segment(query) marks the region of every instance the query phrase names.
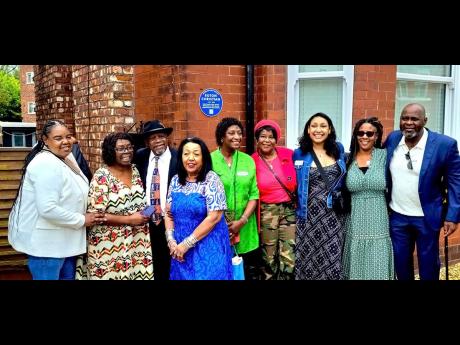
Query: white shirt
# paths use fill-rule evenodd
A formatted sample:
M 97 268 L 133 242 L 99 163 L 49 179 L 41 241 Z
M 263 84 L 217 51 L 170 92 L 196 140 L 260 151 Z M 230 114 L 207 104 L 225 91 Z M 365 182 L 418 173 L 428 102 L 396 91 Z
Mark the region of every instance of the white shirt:
M 420 202 L 418 186 L 419 186 L 419 177 L 428 136 L 427 130 L 423 127 L 423 133 L 419 142 L 410 151 L 405 142 L 405 137 L 403 136 L 393 154 L 390 164 L 390 169 L 392 180 L 392 189 L 390 207 L 394 211 L 407 216 L 424 216 L 423 210 Z M 411 170 L 407 168 L 408 161 L 405 156 L 408 151 L 411 158 L 413 169 Z
M 160 201 L 162 212 L 163 217 L 165 213 L 166 198 L 167 194 L 167 184 L 168 180 L 169 168 L 171 157 L 171 153 L 168 146 L 165 151 L 160 157 L 158 161 L 158 166 L 160 178 Z M 149 163 L 147 171 L 146 180 L 146 192 L 147 202 L 150 206 L 150 200 L 152 177 L 155 163 L 154 154 L 151 150 L 150 152 L 149 159 Z

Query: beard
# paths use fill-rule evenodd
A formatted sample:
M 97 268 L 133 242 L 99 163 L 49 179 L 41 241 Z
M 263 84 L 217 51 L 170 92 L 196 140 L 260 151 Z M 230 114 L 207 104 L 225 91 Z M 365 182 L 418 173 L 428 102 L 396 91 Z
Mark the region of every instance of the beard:
M 408 132 L 405 130 L 402 131 L 402 132 L 405 138 L 408 139 L 412 139 L 416 137 L 417 136 L 417 132 L 415 131 Z

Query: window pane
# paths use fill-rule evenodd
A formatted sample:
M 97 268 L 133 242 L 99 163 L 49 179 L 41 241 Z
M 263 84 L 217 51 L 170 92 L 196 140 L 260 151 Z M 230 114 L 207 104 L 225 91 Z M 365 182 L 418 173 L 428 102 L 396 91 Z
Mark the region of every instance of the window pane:
M 26 83 L 28 84 L 32 84 L 33 82 L 33 76 L 34 76 L 33 72 L 27 72 L 26 77 Z
M 25 138 L 23 133 L 13 133 L 13 147 L 21 147 L 25 146 Z
M 326 79 L 301 80 L 299 83 L 299 131 L 298 135 L 301 136 L 303 132 L 306 122 L 310 117 L 312 115 L 318 112 L 322 112 L 326 114 L 332 119 L 339 141 L 342 127 L 342 109 L 343 87 L 343 79 Z
M 299 65 L 299 71 L 300 73 L 313 72 L 319 72 L 338 71 L 343 71 L 343 65 Z
M 397 72 L 406 73 L 435 76 L 448 77 L 452 76 L 451 75 L 451 65 L 397 65 Z
M 444 123 L 445 101 L 446 85 L 444 84 L 433 83 L 414 81 L 397 81 L 397 88 L 396 101 L 395 124 L 394 122 L 395 129 L 399 129 L 400 115 L 403 107 L 408 104 L 414 102 L 422 104 L 426 110 L 428 121 L 426 127 L 434 131 L 442 133 L 444 132 Z
M 31 102 L 29 102 L 28 105 L 28 113 L 30 114 L 35 113 L 35 103 Z

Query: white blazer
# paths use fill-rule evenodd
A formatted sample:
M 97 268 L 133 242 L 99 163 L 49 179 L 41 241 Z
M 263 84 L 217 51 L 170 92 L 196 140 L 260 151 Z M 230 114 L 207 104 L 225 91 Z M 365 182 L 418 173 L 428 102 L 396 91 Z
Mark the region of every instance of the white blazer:
M 63 258 L 78 255 L 86 252 L 86 229 L 84 225 L 87 206 L 87 199 L 89 187 L 87 178 L 82 174 L 76 174 L 61 160 L 48 151 L 42 151 L 36 155 L 27 168 L 18 199 L 9 217 L 8 228 L 8 238 L 9 242 L 15 250 L 31 255 L 41 257 Z

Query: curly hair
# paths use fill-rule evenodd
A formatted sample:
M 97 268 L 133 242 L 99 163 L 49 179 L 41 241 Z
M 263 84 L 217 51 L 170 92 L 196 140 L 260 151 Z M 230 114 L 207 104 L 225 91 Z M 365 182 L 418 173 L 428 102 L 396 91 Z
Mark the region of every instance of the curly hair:
M 301 150 L 303 154 L 313 151 L 313 143 L 308 133 L 308 129 L 312 121 L 316 117 L 320 117 L 326 120 L 330 128 L 331 132 L 326 139 L 324 145 L 325 150 L 327 155 L 333 157 L 337 160 L 340 156 L 340 152 L 336 143 L 336 133 L 332 121 L 329 116 L 323 113 L 319 112 L 311 116 L 305 125 L 304 129 L 303 134 L 299 139 L 299 145 Z
M 227 118 L 223 118 L 218 124 L 216 128 L 215 135 L 217 145 L 220 147 L 222 146 L 222 140 L 225 136 L 226 132 L 228 128 L 234 125 L 237 125 L 241 130 L 244 136 L 244 131 L 242 123 L 237 119 L 235 118 L 229 117 Z
M 353 161 L 359 148 L 358 140 L 357 137 L 357 133 L 359 129 L 363 124 L 368 123 L 373 126 L 376 130 L 377 137 L 373 147 L 378 148 L 382 147 L 381 143 L 383 135 L 383 126 L 380 122 L 377 117 L 368 117 L 370 118 L 361 119 L 357 121 L 353 130 L 350 146 L 350 153 L 347 160 L 346 166 L 349 167 Z
M 278 142 L 278 138 L 276 130 L 273 126 L 267 125 L 266 125 L 259 128 L 255 131 L 255 136 L 256 140 L 259 140 L 260 135 L 263 130 L 270 131 L 272 132 L 273 137 L 274 137 L 276 142 Z
M 187 172 L 182 161 L 182 157 L 184 146 L 188 143 L 193 143 L 198 144 L 201 148 L 202 155 L 203 161 L 202 160 L 203 165 L 197 177 L 197 182 L 201 182 L 205 180 L 208 172 L 212 170 L 212 161 L 211 157 L 210 152 L 205 143 L 202 139 L 195 137 L 187 138 L 182 141 L 179 146 L 178 151 L 178 166 L 177 164 L 178 172 L 178 177 L 180 185 L 185 185 L 186 183 Z
M 126 140 L 130 141 L 131 145 L 135 145 L 132 137 L 129 133 L 123 132 L 118 132 L 116 133 L 111 133 L 106 136 L 101 146 L 102 150 L 102 158 L 104 162 L 107 166 L 111 166 L 115 164 L 116 160 L 116 153 L 115 148 L 118 140 Z

